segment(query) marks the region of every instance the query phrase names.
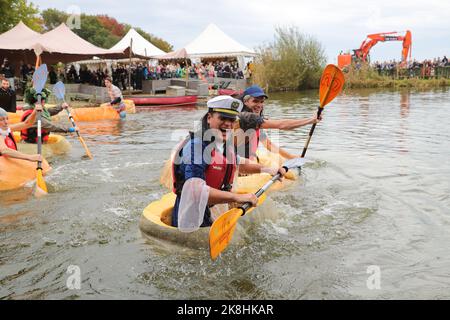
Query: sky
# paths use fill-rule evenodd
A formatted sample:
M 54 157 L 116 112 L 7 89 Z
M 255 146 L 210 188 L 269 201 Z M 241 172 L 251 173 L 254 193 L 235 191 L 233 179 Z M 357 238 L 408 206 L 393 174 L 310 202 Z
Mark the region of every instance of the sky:
M 70 13 L 78 12 L 90 14 L 106 14 L 123 23 L 127 23 L 163 39 L 173 45 L 174 49 L 181 48 L 193 40 L 211 23 L 215 24 L 233 39 L 246 46 L 254 49 L 260 46 L 274 41 L 276 27 L 284 27 L 295 26 L 304 34 L 315 38 L 322 45 L 328 63 L 337 63 L 337 56 L 340 51 L 350 51 L 359 47 L 368 34 L 396 31 L 403 36 L 409 29 L 412 34 L 412 58 L 420 61 L 437 57 L 450 56 L 450 0 L 364 0 L 327 0 L 196 0 L 192 1 L 180 0 L 77 0 L 31 0 L 41 10 L 53 8 Z M 380 42 L 371 49 L 371 61 L 388 61 L 392 59 L 401 60 L 402 41 L 391 42 Z

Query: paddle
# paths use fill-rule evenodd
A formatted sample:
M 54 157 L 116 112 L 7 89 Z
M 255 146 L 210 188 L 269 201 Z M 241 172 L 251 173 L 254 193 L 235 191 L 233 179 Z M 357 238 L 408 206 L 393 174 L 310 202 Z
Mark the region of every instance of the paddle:
M 210 255 L 213 260 L 228 246 L 236 227 L 238 219 L 248 211 L 251 207 L 251 203 L 245 203 L 240 207 L 231 209 L 223 214 L 217 219 L 213 223 L 210 230 L 209 235 Z M 299 168 L 305 163 L 305 159 L 299 158 L 294 158 L 285 162 L 284 167 L 288 169 Z M 269 189 L 271 185 L 281 177 L 281 173 L 278 173 L 254 194 L 259 198 L 263 193 Z
M 345 81 L 344 76 L 341 70 L 336 66 L 332 64 L 328 64 L 324 70 L 321 77 L 319 90 L 320 104 L 317 114 L 317 118 L 319 118 L 325 106 L 335 98 L 342 90 Z M 305 155 L 312 136 L 316 126 L 316 122 L 311 127 L 308 138 L 302 151 L 301 158 L 304 158 Z
M 46 64 L 41 64 L 35 71 L 32 78 L 33 86 L 36 92 L 37 96 L 37 102 L 40 106 L 41 102 L 41 92 L 45 85 L 47 78 L 48 73 Z M 42 166 L 42 161 L 38 161 L 37 166 L 37 180 L 35 196 L 43 195 L 48 193 L 47 187 L 45 181 L 43 177 Z M 37 111 L 37 128 L 38 144 L 37 151 L 40 156 L 42 153 L 42 148 L 41 125 L 41 111 Z
M 53 91 L 58 100 L 63 101 L 65 104 L 65 88 L 64 84 L 60 81 L 53 86 Z M 86 154 L 90 159 L 94 159 L 84 140 L 81 136 L 78 130 L 76 132 L 79 140 L 86 152 Z M 77 127 L 72 116 L 69 110 L 69 108 L 66 109 L 69 118 L 72 123 L 73 127 Z

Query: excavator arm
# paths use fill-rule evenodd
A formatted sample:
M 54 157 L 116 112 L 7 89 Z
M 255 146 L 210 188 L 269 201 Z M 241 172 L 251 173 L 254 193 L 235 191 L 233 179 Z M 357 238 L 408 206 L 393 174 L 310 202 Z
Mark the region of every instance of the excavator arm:
M 403 37 L 396 32 L 389 32 L 383 33 L 369 34 L 365 40 L 361 44 L 360 48 L 354 50 L 353 57 L 359 60 L 363 61 L 367 61 L 367 57 L 372 47 L 376 45 L 378 42 L 393 41 L 403 41 L 402 56 L 402 60 L 401 64 L 402 66 L 406 65 L 408 58 L 411 59 L 411 54 L 412 38 L 411 33 L 408 29 Z M 341 68 L 344 66 L 349 64 L 350 57 L 346 58 L 345 55 L 340 55 L 338 58 L 338 63 Z

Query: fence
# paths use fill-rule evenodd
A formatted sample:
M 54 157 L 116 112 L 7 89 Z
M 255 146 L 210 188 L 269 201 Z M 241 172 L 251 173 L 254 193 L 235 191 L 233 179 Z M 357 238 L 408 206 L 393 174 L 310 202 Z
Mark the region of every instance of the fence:
M 419 67 L 405 68 L 401 68 L 395 67 L 392 69 L 379 69 L 377 70 L 380 75 L 390 77 L 394 79 L 414 78 L 429 79 L 450 78 L 450 66 L 440 66 L 436 67 L 432 66 L 417 66 Z

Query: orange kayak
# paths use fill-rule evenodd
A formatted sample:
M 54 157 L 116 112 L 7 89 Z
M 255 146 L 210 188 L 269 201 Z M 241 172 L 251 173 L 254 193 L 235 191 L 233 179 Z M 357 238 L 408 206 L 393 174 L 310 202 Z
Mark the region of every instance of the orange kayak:
M 24 160 L 11 158 L 4 156 L 0 156 L 0 191 L 16 189 L 22 187 L 27 183 L 36 179 L 36 163 Z M 45 159 L 42 163 L 43 173 L 44 175 L 48 173 L 51 169 L 51 168 Z
M 87 121 L 110 120 L 119 120 L 120 117 L 116 110 L 107 103 L 105 103 L 97 107 L 79 108 L 75 108 L 71 109 L 71 113 L 75 121 Z M 130 100 L 124 100 L 126 107 L 126 112 L 130 114 L 132 113 L 136 113 L 134 102 Z

